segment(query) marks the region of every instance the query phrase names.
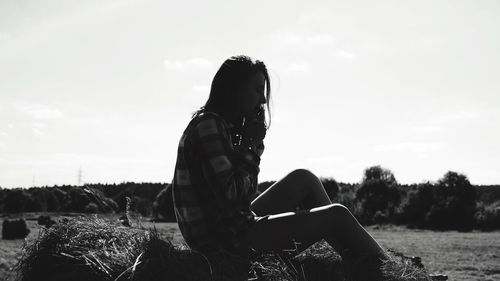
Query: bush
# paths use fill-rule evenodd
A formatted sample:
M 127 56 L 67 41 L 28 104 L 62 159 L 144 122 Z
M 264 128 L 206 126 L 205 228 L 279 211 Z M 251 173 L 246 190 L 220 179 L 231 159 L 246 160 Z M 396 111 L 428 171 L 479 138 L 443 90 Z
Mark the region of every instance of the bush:
M 497 201 L 490 204 L 479 203 L 476 207 L 476 211 L 474 215 L 474 227 L 478 229 L 485 230 L 489 230 L 500 229 L 500 201 Z

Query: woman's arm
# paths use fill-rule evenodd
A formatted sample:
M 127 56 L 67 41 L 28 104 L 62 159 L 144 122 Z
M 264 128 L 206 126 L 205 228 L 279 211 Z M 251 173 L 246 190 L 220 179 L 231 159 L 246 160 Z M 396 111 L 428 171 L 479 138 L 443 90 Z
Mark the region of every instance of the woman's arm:
M 242 200 L 249 200 L 256 191 L 257 180 L 257 176 L 260 170 L 258 165 L 260 159 L 251 153 L 241 153 L 236 151 L 231 147 L 228 133 L 221 120 L 214 116 L 206 116 L 192 129 L 193 143 L 196 149 L 195 153 L 199 156 L 205 180 L 216 195 L 222 206 L 230 206 L 238 203 Z

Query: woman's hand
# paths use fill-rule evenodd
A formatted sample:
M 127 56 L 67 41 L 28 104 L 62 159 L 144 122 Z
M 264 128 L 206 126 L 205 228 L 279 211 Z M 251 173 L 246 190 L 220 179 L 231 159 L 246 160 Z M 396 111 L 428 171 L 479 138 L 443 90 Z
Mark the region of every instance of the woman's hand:
M 258 146 L 262 146 L 263 140 L 265 138 L 267 129 L 265 123 L 256 119 L 252 119 L 254 120 L 249 120 L 244 124 L 242 132 L 242 146 L 246 149 L 255 151 Z
M 267 129 L 265 121 L 264 107 L 260 107 L 254 111 L 253 116 L 249 117 L 246 121 L 243 127 L 243 138 L 247 141 L 258 143 L 262 141 L 265 137 Z

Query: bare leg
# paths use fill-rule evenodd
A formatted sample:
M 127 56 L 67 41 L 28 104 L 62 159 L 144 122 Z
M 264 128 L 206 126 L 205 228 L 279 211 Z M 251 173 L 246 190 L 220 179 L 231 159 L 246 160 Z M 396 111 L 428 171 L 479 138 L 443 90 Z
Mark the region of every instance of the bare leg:
M 260 251 L 275 251 L 293 247 L 292 240 L 296 241 L 307 247 L 323 238 L 339 252 L 347 249 L 358 254 L 381 254 L 385 256 L 385 252 L 366 230 L 362 227 L 348 209 L 339 204 L 332 204 L 318 178 L 308 171 L 300 169 L 291 173 L 268 189 L 252 202 L 251 208 L 257 215 L 275 214 L 259 221 L 249 232 L 249 242 L 251 246 Z M 312 210 L 293 212 L 297 206 L 302 204 L 306 208 Z
M 301 207 L 304 209 L 310 209 L 321 206 L 332 204 L 320 180 L 314 174 L 307 170 L 303 169 L 297 169 L 290 173 L 270 187 L 251 202 L 251 208 L 256 214 L 260 216 L 283 213 L 285 212 L 296 211 L 297 207 Z
M 320 240 L 324 239 L 338 251 L 338 245 L 339 243 L 357 255 L 367 254 L 370 255 L 385 255 L 385 252 L 371 236 L 357 221 L 352 215 L 347 208 L 339 204 L 333 204 L 325 206 L 319 207 L 307 211 L 291 212 L 273 215 L 259 221 L 250 229 L 248 237 L 250 245 L 257 250 L 263 252 L 276 251 L 293 248 L 293 240 L 299 242 L 302 246 L 307 247 Z

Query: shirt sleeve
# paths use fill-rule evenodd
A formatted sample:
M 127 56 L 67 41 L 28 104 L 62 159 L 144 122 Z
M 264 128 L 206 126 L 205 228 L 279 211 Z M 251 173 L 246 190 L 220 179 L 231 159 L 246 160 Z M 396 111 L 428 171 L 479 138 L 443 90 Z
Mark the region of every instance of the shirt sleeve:
M 193 129 L 194 144 L 201 162 L 203 174 L 205 179 L 223 205 L 232 205 L 240 203 L 243 200 L 250 201 L 256 191 L 257 183 L 257 176 L 259 172 L 258 164 L 247 157 L 243 154 L 236 151 L 232 148 L 229 135 L 222 121 L 212 116 L 207 116 L 200 121 Z

